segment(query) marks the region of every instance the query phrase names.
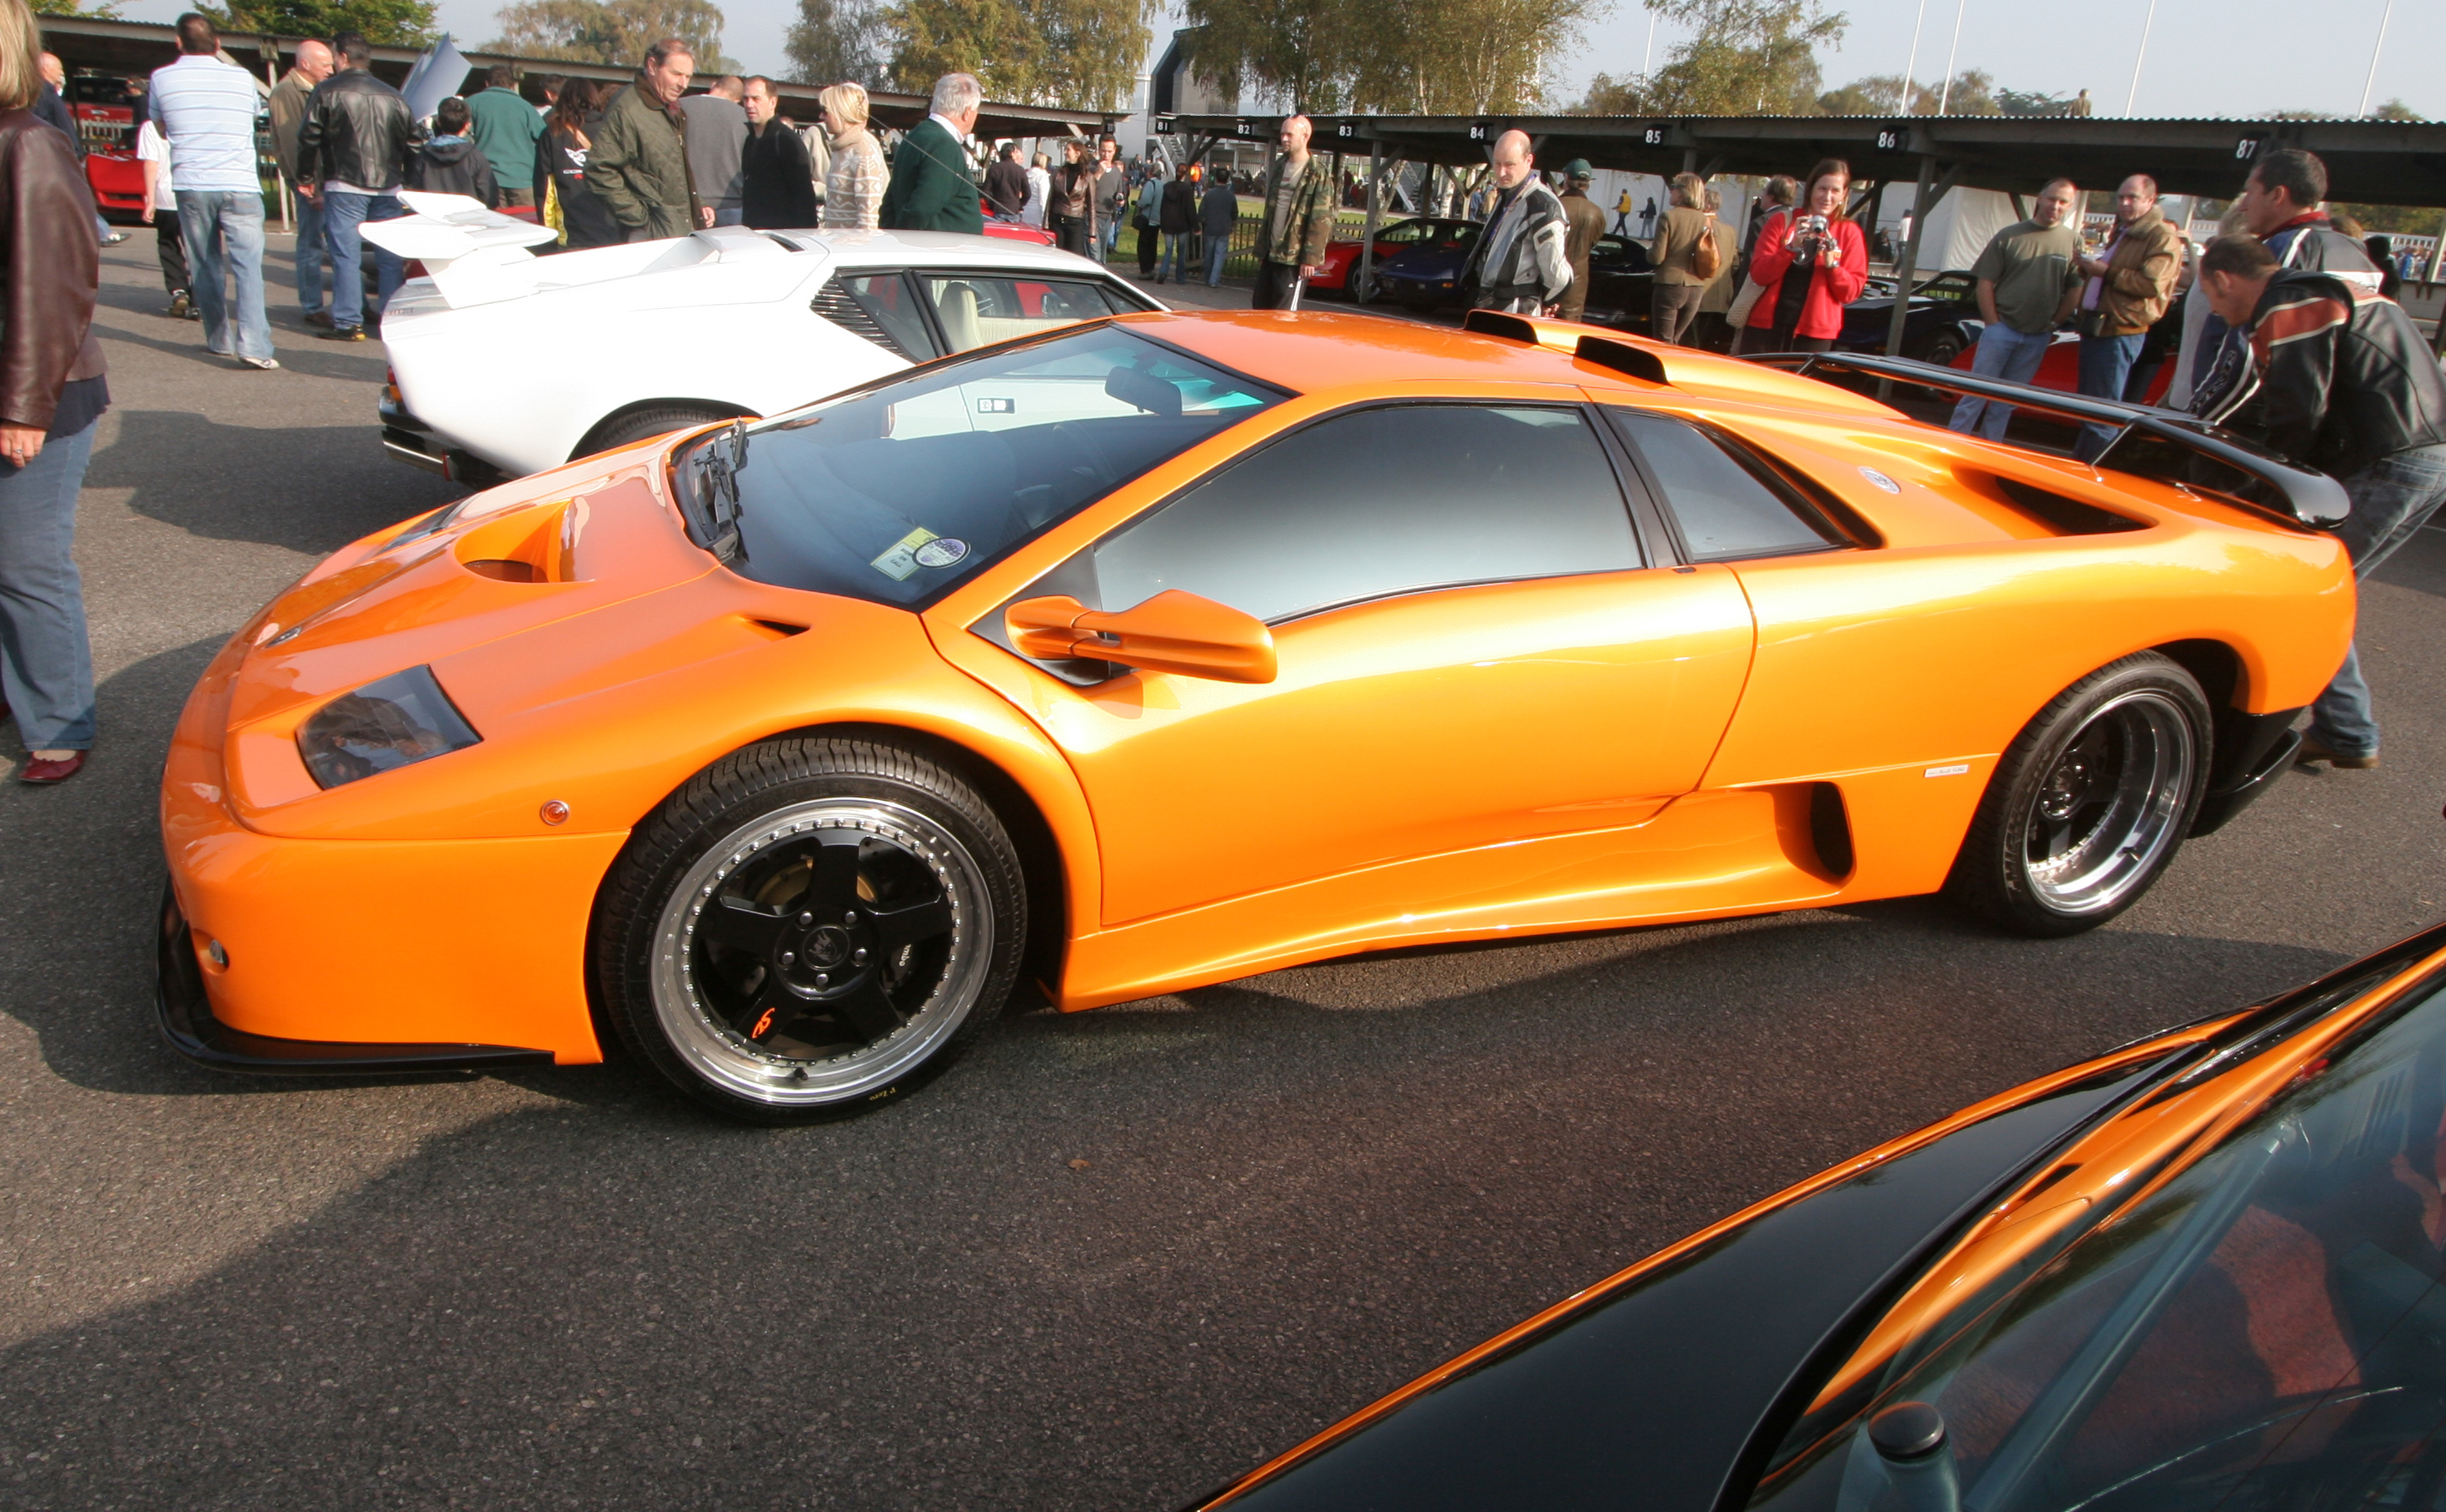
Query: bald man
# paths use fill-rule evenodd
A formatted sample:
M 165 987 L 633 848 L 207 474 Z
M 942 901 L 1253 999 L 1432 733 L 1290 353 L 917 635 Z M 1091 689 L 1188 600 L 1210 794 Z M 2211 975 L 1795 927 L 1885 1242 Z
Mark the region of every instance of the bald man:
M 1285 119 L 1277 136 L 1281 152 L 1270 171 L 1265 189 L 1263 216 L 1257 244 L 1258 266 L 1251 308 L 1262 309 L 1285 308 L 1301 280 L 1313 276 L 1323 263 L 1331 235 L 1335 197 L 1327 165 L 1308 150 L 1313 125 L 1305 115 Z
M 1573 276 L 1568 257 L 1569 218 L 1558 197 L 1534 171 L 1531 139 L 1517 129 L 1503 133 L 1489 159 L 1496 194 L 1486 229 L 1478 237 L 1463 274 L 1464 282 L 1471 287 L 1473 308 L 1497 309 L 1515 313 L 1553 315 Z
M 334 71 L 335 60 L 330 48 L 322 41 L 309 40 L 298 44 L 294 65 L 271 91 L 269 102 L 276 160 L 291 185 L 298 184 L 298 139 L 308 102 L 314 88 Z M 325 309 L 325 271 L 330 264 L 323 228 L 323 207 L 318 199 L 296 196 L 296 239 L 294 262 L 300 312 L 306 323 L 329 329 L 330 320 Z

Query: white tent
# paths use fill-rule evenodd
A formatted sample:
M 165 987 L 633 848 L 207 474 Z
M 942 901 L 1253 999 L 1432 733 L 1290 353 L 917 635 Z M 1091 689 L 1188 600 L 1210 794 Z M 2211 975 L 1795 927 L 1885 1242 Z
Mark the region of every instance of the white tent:
M 2010 195 L 1997 191 L 1956 188 L 1944 197 L 1929 215 L 1916 262 L 1915 279 L 1947 271 L 1970 269 L 1996 232 L 2019 220 Z M 1914 201 L 1915 184 L 1895 182 L 1881 192 L 1877 226 L 1889 233 L 1900 252 L 1905 222 Z

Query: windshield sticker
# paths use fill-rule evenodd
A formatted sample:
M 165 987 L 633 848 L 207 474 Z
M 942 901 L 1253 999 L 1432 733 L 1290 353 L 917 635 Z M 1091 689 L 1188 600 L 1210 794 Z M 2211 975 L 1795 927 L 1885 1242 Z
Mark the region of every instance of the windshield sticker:
M 895 581 L 904 581 L 913 575 L 920 564 L 919 550 L 937 539 L 936 534 L 921 526 L 910 532 L 886 551 L 873 560 L 870 566 Z
M 1857 468 L 1862 476 L 1874 486 L 1891 495 L 1898 495 L 1901 491 L 1899 485 L 1888 476 L 1872 468 L 1864 465 Z
M 976 411 L 981 414 L 1015 414 L 1015 400 L 1008 398 L 978 398 L 976 401 Z
M 963 560 L 969 552 L 969 543 L 957 538 L 937 538 L 924 543 L 915 550 L 913 559 L 918 566 L 929 568 L 948 568 Z

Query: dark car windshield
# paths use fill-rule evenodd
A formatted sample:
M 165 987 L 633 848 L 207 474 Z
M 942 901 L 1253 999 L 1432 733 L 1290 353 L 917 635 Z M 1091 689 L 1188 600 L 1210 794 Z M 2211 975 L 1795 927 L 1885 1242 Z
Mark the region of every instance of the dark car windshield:
M 1101 326 L 947 363 L 773 420 L 718 430 L 681 450 L 675 471 L 693 535 L 744 576 L 776 585 L 916 608 L 1110 491 L 1284 398 L 1283 394 L 1115 327 Z
M 1860 1426 L 1894 1403 L 1926 1402 L 1941 1412 L 1959 1506 L 1981 1512 L 2128 1512 L 2226 1507 L 2432 1507 L 2446 1472 L 2446 991 L 2435 991 L 2353 1045 L 2307 1065 L 2288 1089 L 2180 1173 L 2149 1191 L 2147 1170 L 2131 1172 L 2138 1199 L 2067 1225 L 2062 1238 L 1954 1306 L 1833 1417 L 1816 1409 L 1785 1441 L 1751 1505 L 1786 1512 L 1892 1512 L 1930 1504 L 1910 1461 L 1891 1471 Z

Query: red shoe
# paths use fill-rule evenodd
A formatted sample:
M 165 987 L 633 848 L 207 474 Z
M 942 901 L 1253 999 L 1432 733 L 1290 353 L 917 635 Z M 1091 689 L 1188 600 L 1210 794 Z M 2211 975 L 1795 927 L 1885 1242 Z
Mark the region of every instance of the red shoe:
M 18 775 L 20 782 L 40 785 L 50 785 L 63 782 L 77 774 L 85 763 L 88 753 L 77 750 L 65 759 L 48 759 L 29 757 Z

